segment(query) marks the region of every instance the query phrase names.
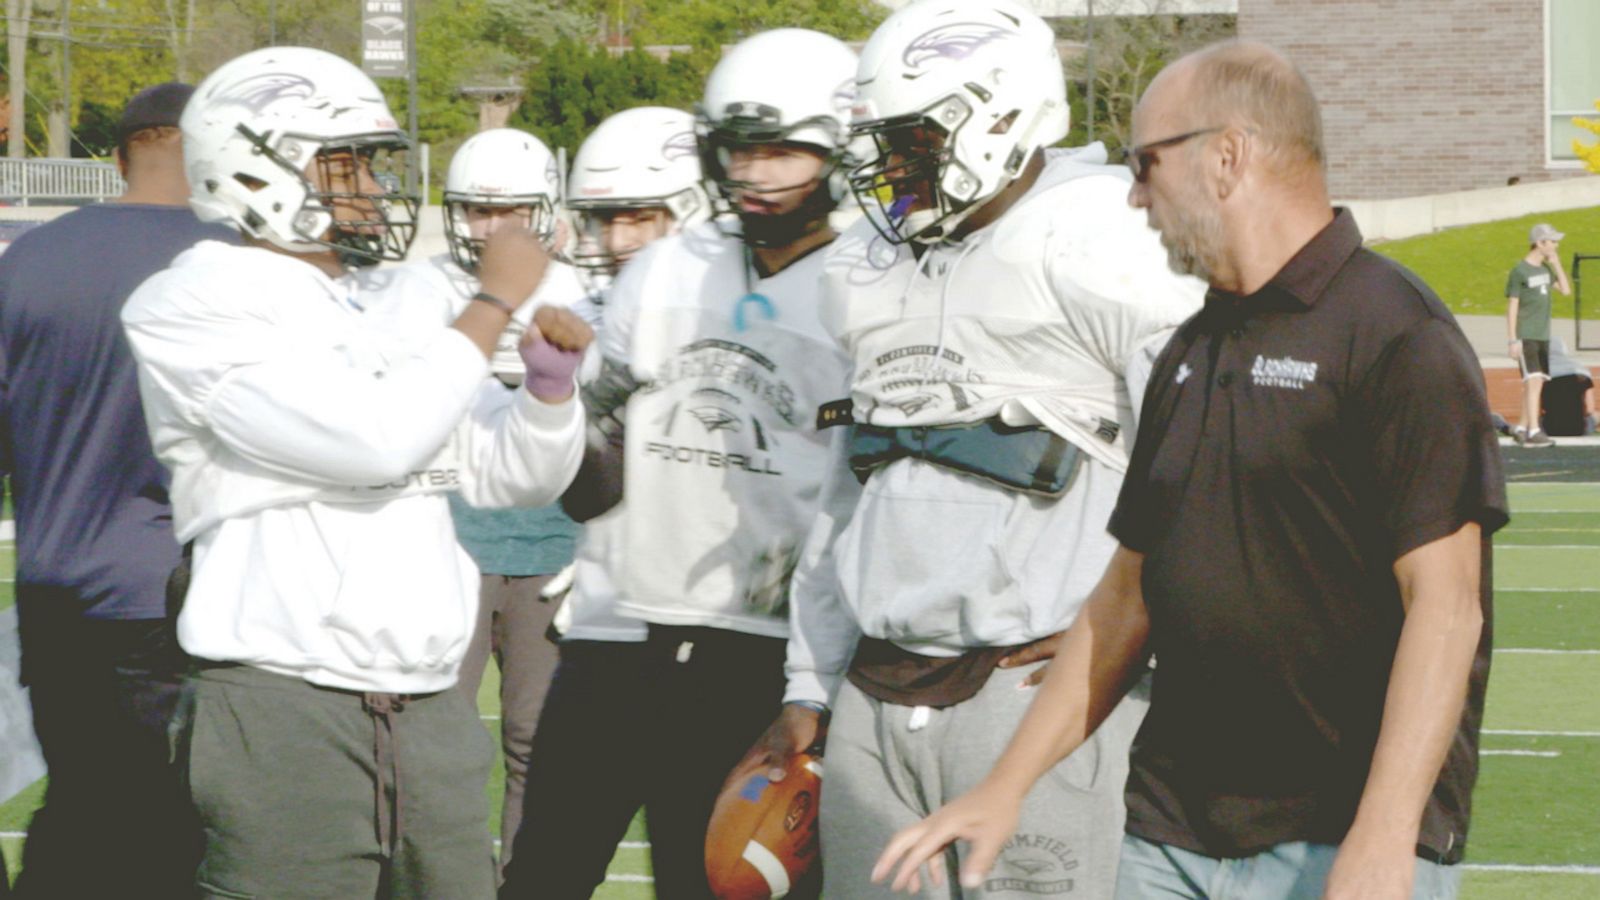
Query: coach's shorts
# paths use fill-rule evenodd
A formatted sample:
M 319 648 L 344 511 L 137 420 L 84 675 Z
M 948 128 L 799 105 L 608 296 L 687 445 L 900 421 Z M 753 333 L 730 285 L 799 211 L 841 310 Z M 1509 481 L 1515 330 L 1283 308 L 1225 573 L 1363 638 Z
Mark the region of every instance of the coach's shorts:
M 1519 363 L 1524 381 L 1536 378 L 1550 380 L 1549 349 L 1549 340 L 1541 340 L 1521 339 L 1520 343 L 1521 347 L 1521 356 Z

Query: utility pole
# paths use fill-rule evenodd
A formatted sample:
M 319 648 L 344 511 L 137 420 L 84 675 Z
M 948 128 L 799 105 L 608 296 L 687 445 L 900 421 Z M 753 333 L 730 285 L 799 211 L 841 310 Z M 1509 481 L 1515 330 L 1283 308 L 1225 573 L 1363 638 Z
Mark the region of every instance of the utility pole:
M 418 63 L 416 47 L 416 0 L 410 0 L 406 5 L 406 47 L 408 90 L 408 134 L 413 154 L 420 154 L 418 119 Z M 419 166 L 417 160 L 409 160 L 407 167 L 407 192 L 416 195 L 419 190 Z M 422 198 L 422 202 L 426 203 L 426 198 Z
M 60 41 L 58 67 L 58 75 L 61 83 L 47 113 L 47 156 L 54 158 L 64 158 L 70 156 L 70 81 L 71 74 L 70 47 L 70 0 L 59 0 L 56 16 L 57 31 L 35 34 L 40 38 Z
M 73 108 L 72 69 L 72 49 L 71 22 L 72 0 L 61 0 L 62 5 L 61 22 L 62 62 L 62 89 L 61 148 L 60 157 L 71 158 L 71 116 Z
M 1091 143 L 1095 140 L 1096 86 L 1095 49 L 1094 35 L 1095 17 L 1093 0 L 1087 0 L 1087 37 L 1085 50 L 1087 67 L 1086 125 L 1087 129 L 1086 143 Z
M 9 158 L 20 159 L 26 157 L 26 78 L 27 44 L 29 34 L 32 2 L 28 0 L 6 0 L 7 23 L 8 27 L 9 75 L 8 91 L 10 103 L 7 154 Z

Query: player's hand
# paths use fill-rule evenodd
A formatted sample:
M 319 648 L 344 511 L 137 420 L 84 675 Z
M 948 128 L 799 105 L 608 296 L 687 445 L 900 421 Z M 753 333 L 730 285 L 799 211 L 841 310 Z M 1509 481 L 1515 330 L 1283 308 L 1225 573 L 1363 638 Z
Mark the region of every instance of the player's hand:
M 731 786 L 744 780 L 753 772 L 764 767 L 769 781 L 775 782 L 782 781 L 786 774 L 785 764 L 789 758 L 803 752 L 824 741 L 827 729 L 820 712 L 794 704 L 785 704 L 780 714 L 730 772 L 723 785 L 724 792 Z
M 533 319 L 534 328 L 538 330 L 544 339 L 561 350 L 581 353 L 589 347 L 595 336 L 592 327 L 580 316 L 568 308 L 546 305 L 536 310 Z
M 1366 838 L 1357 827 L 1353 827 L 1340 847 L 1328 876 L 1323 895 L 1324 900 L 1408 900 L 1413 894 L 1416 862 L 1414 842 L 1401 839 L 1384 841 Z
M 1019 819 L 1022 796 L 1007 793 L 987 780 L 918 823 L 900 831 L 890 840 L 873 868 L 871 879 L 875 884 L 893 876 L 891 890 L 915 893 L 922 891 L 925 865 L 928 884 L 940 888 L 945 881 L 943 853 L 954 841 L 961 840 L 968 845 L 959 875 L 961 886 L 971 889 L 980 887 L 1006 842 L 1013 836 Z
M 1520 340 L 1513 340 L 1509 342 L 1509 352 L 1514 361 L 1520 361 L 1522 357 L 1522 344 Z
M 1016 668 L 1042 660 L 1052 659 L 1058 651 L 1064 632 L 1058 632 L 1023 646 L 1001 658 L 997 664 L 999 668 Z M 1032 687 L 1043 682 L 1049 666 L 1040 666 L 1020 682 L 1018 687 Z
M 526 228 L 505 226 L 498 228 L 487 238 L 479 260 L 478 274 L 482 291 L 500 299 L 514 308 L 521 305 L 538 287 L 550 262 L 550 257 L 537 234 Z
M 518 348 L 526 370 L 524 385 L 538 400 L 549 403 L 560 403 L 571 397 L 575 390 L 574 375 L 580 364 L 584 352 L 593 340 L 593 330 L 579 316 L 565 308 L 543 306 L 536 311 L 531 325 L 524 334 Z

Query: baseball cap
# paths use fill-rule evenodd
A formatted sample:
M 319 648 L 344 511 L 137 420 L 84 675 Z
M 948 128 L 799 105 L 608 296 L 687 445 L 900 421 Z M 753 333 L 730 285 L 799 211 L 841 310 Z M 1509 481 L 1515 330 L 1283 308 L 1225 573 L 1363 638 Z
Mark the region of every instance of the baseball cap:
M 177 127 L 185 106 L 194 90 L 192 85 L 179 82 L 167 82 L 143 89 L 127 102 L 117 126 L 117 136 L 120 141 L 141 130 L 164 126 Z
M 1529 243 L 1534 244 L 1544 240 L 1549 240 L 1560 241 L 1566 236 L 1548 224 L 1542 223 L 1533 226 L 1530 232 Z

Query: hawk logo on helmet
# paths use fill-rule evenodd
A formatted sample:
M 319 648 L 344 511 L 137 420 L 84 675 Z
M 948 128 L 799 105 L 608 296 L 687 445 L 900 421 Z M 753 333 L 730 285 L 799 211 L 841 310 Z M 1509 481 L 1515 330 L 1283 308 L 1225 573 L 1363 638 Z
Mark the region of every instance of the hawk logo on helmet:
M 241 106 L 257 114 L 283 99 L 309 99 L 316 94 L 316 85 L 305 76 L 284 72 L 255 75 L 228 86 L 212 98 L 215 103 Z
M 969 57 L 982 47 L 998 39 L 1015 35 L 1012 31 L 996 25 L 977 22 L 959 22 L 941 25 L 927 32 L 912 41 L 903 52 L 902 61 L 908 68 L 917 69 L 937 61 L 960 61 Z
M 834 91 L 831 98 L 833 109 L 838 113 L 852 112 L 855 102 L 857 93 L 855 80 L 853 76 L 841 83 Z
M 687 157 L 695 157 L 698 153 L 696 138 L 694 132 L 686 130 L 673 134 L 666 140 L 661 149 L 662 156 L 669 161 Z

